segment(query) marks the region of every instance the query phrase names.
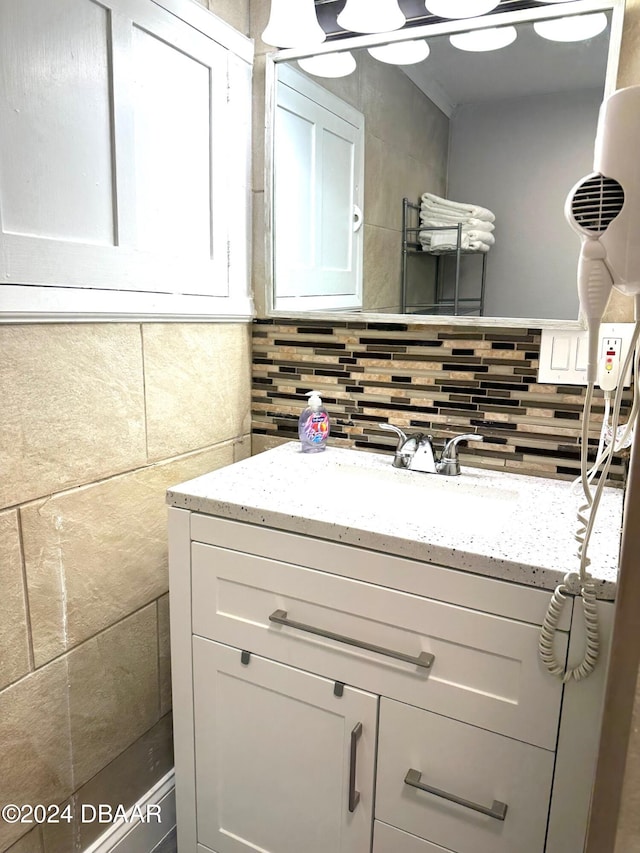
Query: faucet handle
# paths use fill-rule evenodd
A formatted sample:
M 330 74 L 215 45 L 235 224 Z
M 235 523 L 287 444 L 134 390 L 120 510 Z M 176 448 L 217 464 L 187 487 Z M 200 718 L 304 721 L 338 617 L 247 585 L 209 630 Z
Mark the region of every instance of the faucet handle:
M 438 472 L 447 475 L 456 475 L 460 474 L 460 468 L 458 454 L 458 445 L 463 442 L 475 441 L 473 442 L 484 441 L 483 436 L 476 434 L 463 434 L 454 437 L 445 443 L 438 466 Z
M 421 436 L 416 434 L 408 435 L 401 429 L 393 424 L 385 423 L 379 423 L 378 427 L 384 430 L 393 432 L 397 435 L 398 439 L 393 462 L 393 467 L 404 469 L 408 468 L 421 438 Z
M 397 448 L 398 449 L 407 441 L 408 437 L 406 433 L 401 429 L 393 424 L 387 423 L 379 423 L 378 426 L 380 429 L 393 432 L 397 435 L 398 439 L 398 443 Z

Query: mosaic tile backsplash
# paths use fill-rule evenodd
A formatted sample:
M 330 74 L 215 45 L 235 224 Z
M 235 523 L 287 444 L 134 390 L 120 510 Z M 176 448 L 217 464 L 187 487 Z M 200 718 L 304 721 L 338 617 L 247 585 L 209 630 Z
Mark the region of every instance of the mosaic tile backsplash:
M 449 437 L 465 432 L 478 432 L 485 441 L 460 449 L 461 464 L 571 480 L 580 473 L 580 420 L 584 397 L 583 387 L 540 384 L 536 381 L 540 346 L 540 329 L 506 329 L 371 322 L 324 322 L 277 319 L 253 322 L 253 367 L 252 432 L 256 451 L 287 440 L 297 440 L 297 420 L 306 403 L 305 392 L 318 389 L 331 416 L 330 445 L 393 453 L 395 437 L 377 427 L 380 422 L 390 422 L 405 430 L 429 432 L 438 446 Z M 590 442 L 596 447 L 603 409 L 602 392 L 595 392 Z M 626 459 L 616 458 L 610 470 L 610 482 L 623 483 Z

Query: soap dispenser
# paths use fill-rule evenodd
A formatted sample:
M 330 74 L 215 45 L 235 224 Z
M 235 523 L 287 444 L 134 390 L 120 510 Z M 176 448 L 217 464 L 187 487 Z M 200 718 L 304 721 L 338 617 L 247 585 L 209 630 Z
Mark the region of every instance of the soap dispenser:
M 301 452 L 312 453 L 322 451 L 326 448 L 330 430 L 329 415 L 322 402 L 319 392 L 311 391 L 306 394 L 309 398 L 308 405 L 300 415 L 298 426 L 298 432 L 301 443 Z

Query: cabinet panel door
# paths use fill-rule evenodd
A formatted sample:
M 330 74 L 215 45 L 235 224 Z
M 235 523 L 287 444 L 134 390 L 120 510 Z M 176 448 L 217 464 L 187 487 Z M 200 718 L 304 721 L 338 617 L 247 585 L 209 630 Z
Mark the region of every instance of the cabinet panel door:
M 228 56 L 221 45 L 154 3 L 137 0 L 4 0 L 0 5 L 0 143 L 2 278 L 7 283 L 107 290 L 225 296 L 227 292 L 227 234 L 229 162 Z
M 376 818 L 457 853 L 543 853 L 555 755 L 552 752 L 384 698 L 381 702 L 376 803 Z
M 276 89 L 276 109 L 274 133 L 274 246 L 275 310 L 353 308 L 362 306 L 362 262 L 364 229 L 353 222 L 357 212 L 362 210 L 363 180 L 364 116 L 348 104 L 293 69 L 279 67 Z
M 253 655 L 243 665 L 240 650 L 195 637 L 193 644 L 195 737 L 198 841 L 219 853 L 241 853 L 259 850 L 263 853 L 357 853 L 370 850 L 377 709 L 377 697 L 345 685 L 342 696 L 335 695 L 332 681 Z M 349 800 L 352 789 L 360 793 L 357 804 Z

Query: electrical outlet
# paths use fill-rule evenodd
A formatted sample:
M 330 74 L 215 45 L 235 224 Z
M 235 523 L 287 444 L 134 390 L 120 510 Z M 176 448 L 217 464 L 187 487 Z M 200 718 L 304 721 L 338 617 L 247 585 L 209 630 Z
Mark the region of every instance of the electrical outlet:
M 601 339 L 600 358 L 598 366 L 598 372 L 597 385 L 604 391 L 611 391 L 615 390 L 618 384 L 621 367 L 622 349 L 622 338 L 618 337 L 605 337 Z
M 586 385 L 587 352 L 588 346 L 588 333 L 582 330 L 554 329 L 542 329 L 538 382 L 545 383 L 576 385 Z M 618 324 L 602 324 L 600 330 L 601 344 L 599 351 L 604 359 L 612 347 L 620 364 L 624 363 L 629 348 L 634 326 L 632 322 Z M 631 368 L 625 377 L 625 386 L 630 386 Z

